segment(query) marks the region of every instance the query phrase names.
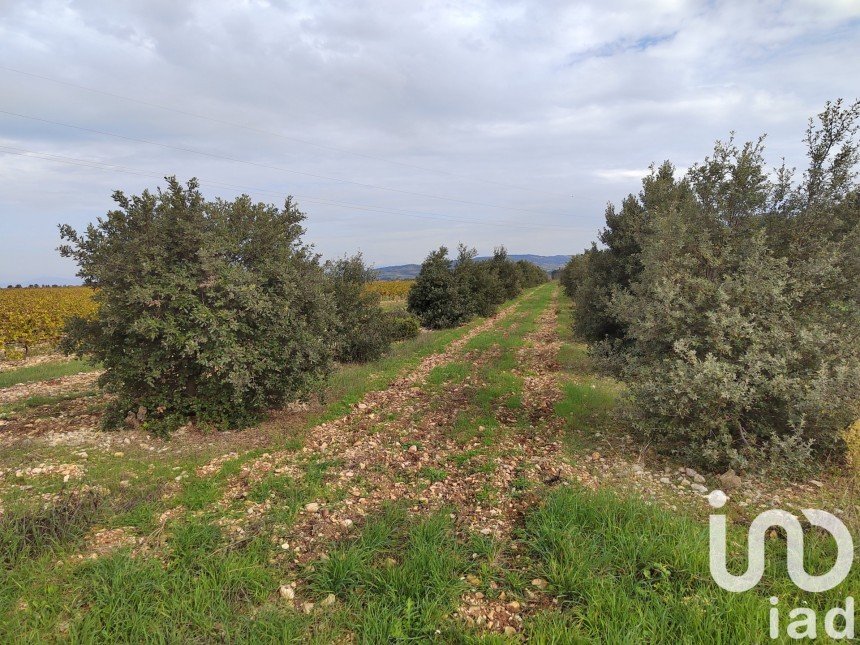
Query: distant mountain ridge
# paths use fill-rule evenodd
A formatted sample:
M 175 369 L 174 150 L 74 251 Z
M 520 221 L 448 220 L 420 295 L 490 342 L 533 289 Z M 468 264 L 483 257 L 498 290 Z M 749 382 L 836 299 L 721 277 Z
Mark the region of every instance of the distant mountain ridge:
M 571 256 L 569 255 L 555 255 L 547 256 L 531 254 L 509 254 L 509 258 L 514 261 L 525 260 L 532 262 L 549 272 L 562 267 L 567 263 Z M 401 280 L 414 279 L 420 270 L 420 264 L 405 264 L 380 267 L 375 269 L 380 280 Z M 475 259 L 481 261 L 489 259 L 489 256 L 481 256 Z

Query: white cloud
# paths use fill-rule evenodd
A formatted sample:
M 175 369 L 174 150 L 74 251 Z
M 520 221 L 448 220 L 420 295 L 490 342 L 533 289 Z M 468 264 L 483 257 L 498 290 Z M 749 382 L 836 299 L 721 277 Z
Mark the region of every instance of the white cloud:
M 641 169 L 603 169 L 594 171 L 594 175 L 601 179 L 612 182 L 622 181 L 627 182 L 631 180 L 640 180 L 650 172 L 646 167 Z
M 0 61 L 11 67 L 395 162 L 347 154 L 132 103 L 0 70 L 0 109 L 319 175 L 537 212 L 498 209 L 353 186 L 0 115 L 0 140 L 11 146 L 137 168 L 149 174 L 142 177 L 0 154 L 0 281 L 44 272 L 74 272 L 55 255 L 57 221 L 82 225 L 109 209 L 112 188 L 139 191 L 167 173 L 262 188 L 255 196 L 270 201 L 285 193 L 485 222 L 443 225 L 439 221 L 308 203 L 310 237 L 326 255 L 336 255 L 360 247 L 377 264 L 417 261 L 432 247 L 464 240 L 484 251 L 503 241 L 514 251 L 561 253 L 584 248 L 600 225 L 604 204 L 634 190 L 649 164 L 669 158 L 683 168 L 707 155 L 713 141 L 735 129 L 742 140 L 766 131 L 772 156 L 800 166 L 804 123 L 830 97 L 854 97 L 860 70 L 860 3 L 844 1 L 684 2 L 471 1 L 446 4 L 341 0 L 286 2 L 97 2 L 93 0 L 47 0 L 0 3 Z M 504 229 L 499 222 L 531 227 Z M 228 189 L 207 188 L 229 197 Z

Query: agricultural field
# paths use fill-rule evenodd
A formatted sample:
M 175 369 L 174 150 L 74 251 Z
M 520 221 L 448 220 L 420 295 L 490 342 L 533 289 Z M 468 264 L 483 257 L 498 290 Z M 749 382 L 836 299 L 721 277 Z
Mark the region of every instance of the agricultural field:
M 367 285 L 367 291 L 378 294 L 383 301 L 388 300 L 405 300 L 412 285 L 415 280 L 391 280 L 391 281 L 378 280 Z
M 86 317 L 95 313 L 97 306 L 93 299 L 92 289 L 85 287 L 45 287 L 41 288 L 14 288 L 0 289 L 0 360 L 28 355 L 33 349 L 54 344 L 59 340 L 67 320 L 75 316 Z
M 785 575 L 785 542 L 770 539 L 767 583 L 744 595 L 720 590 L 709 576 L 707 515 L 712 511 L 703 493 L 725 483 L 654 453 L 626 431 L 613 414 L 625 386 L 594 371 L 584 345 L 573 338 L 570 302 L 555 282 L 527 290 L 493 316 L 403 341 L 377 362 L 341 366 L 329 381 L 324 397 L 270 411 L 263 423 L 243 431 L 208 432 L 186 427 L 164 440 L 140 429 L 109 433 L 96 430 L 108 396 L 98 389 L 93 372 L 34 381 L 29 377 L 0 391 L 0 642 L 472 642 L 495 643 L 662 642 L 759 642 L 768 629 L 769 598 L 777 595 L 786 611 L 808 601 Z M 854 535 L 860 527 L 856 477 L 846 471 L 825 473 L 815 482 L 791 482 L 745 474 L 729 493 L 731 560 L 737 570 L 744 561 L 744 527 L 763 508 L 839 508 Z M 815 595 L 816 609 L 831 607 L 860 592 L 860 570 L 855 566 L 849 578 L 833 591 Z M 810 532 L 806 555 L 813 568 L 832 562 L 833 544 Z
M 61 336 L 66 320 L 74 316 L 87 317 L 95 312 L 96 305 L 92 298 L 92 289 L 85 287 L 43 287 L 39 288 L 16 288 L 0 289 L 0 361 L 20 358 L 30 354 L 35 348 L 49 351 Z M 379 295 L 386 310 L 402 308 L 413 280 L 375 281 L 367 285 L 367 290 Z

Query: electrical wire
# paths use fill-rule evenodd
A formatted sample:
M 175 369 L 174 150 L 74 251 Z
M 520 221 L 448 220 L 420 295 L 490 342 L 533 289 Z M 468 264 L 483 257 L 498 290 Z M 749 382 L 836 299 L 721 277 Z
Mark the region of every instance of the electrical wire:
M 279 138 L 328 151 L 374 160 L 398 166 L 430 172 L 474 182 L 535 193 L 555 197 L 569 197 L 569 195 L 542 191 L 527 187 L 460 174 L 449 171 L 398 161 L 375 155 L 349 150 L 326 144 L 322 144 L 277 132 L 249 125 L 176 108 L 99 89 L 77 84 L 64 80 L 0 65 L 0 69 L 21 75 L 133 103 L 219 124 Z
M 416 211 L 338 201 L 303 195 L 293 195 L 304 202 L 384 214 L 390 214 L 455 223 L 496 226 L 505 228 L 546 229 L 547 226 L 528 225 L 510 222 L 491 222 L 450 216 L 424 211 Z M 8 154 L 57 162 L 92 169 L 112 171 L 141 176 L 163 179 L 162 175 L 154 172 L 92 160 L 34 151 L 0 144 L 0 150 Z M 234 190 L 242 190 L 284 197 L 283 192 L 257 187 L 200 179 L 201 184 L 216 186 Z M 568 231 L 581 230 L 567 227 L 551 226 L 551 228 Z

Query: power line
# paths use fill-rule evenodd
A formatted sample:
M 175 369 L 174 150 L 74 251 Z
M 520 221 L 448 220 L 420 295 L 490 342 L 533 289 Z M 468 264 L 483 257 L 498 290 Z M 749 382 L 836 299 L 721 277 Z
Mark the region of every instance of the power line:
M 173 145 L 119 134 L 97 129 L 42 118 L 0 109 L 0 113 L 24 119 L 68 128 L 102 135 L 177 151 L 184 152 L 277 171 L 295 174 L 367 188 L 434 199 L 473 206 L 506 210 L 530 214 L 547 215 L 555 217 L 562 215 L 557 213 L 550 213 L 495 204 L 477 202 L 371 184 L 345 179 L 316 174 L 238 158 L 186 147 Z
M 447 216 L 442 214 L 351 203 L 331 200 L 305 195 L 293 195 L 297 198 L 305 202 L 384 214 L 402 215 L 415 218 L 436 220 L 445 222 L 496 226 L 505 228 L 546 229 L 548 226 L 537 226 L 506 222 L 490 222 Z M 40 152 L 0 144 L 0 150 L 8 154 L 57 162 L 93 169 L 114 171 L 141 176 L 163 178 L 159 173 L 92 160 Z M 200 179 L 201 184 L 217 186 L 234 190 L 243 190 L 274 195 L 284 197 L 283 192 L 243 185 Z M 552 228 L 568 231 L 579 230 L 565 227 L 552 226 Z
M 398 161 L 375 155 L 353 151 L 326 144 L 322 144 L 245 124 L 193 112 L 86 86 L 55 78 L 0 65 L 0 69 L 22 75 L 129 102 L 219 124 L 242 129 L 260 134 L 278 137 L 282 139 L 325 150 L 383 162 L 403 167 L 425 171 L 485 184 L 524 191 L 556 197 L 567 197 L 567 195 L 542 191 L 505 182 L 501 182 L 459 174 L 449 171 Z

